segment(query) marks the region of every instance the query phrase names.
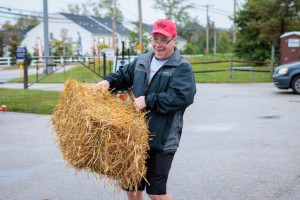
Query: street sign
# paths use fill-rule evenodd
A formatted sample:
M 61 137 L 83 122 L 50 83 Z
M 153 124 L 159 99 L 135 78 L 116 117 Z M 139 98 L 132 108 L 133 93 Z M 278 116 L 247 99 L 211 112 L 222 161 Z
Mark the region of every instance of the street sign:
M 115 56 L 115 53 L 113 48 L 103 48 L 102 50 L 106 55 L 106 60 L 108 60 L 113 61 Z
M 26 51 L 26 47 L 20 46 L 18 46 L 16 50 L 16 59 L 19 60 L 23 60 L 27 53 Z
M 143 50 L 142 49 L 142 45 L 141 44 L 137 44 L 136 46 L 136 50 L 139 51 Z
M 68 29 L 64 28 L 62 28 L 60 34 L 63 39 L 65 39 L 67 37 L 68 33 Z

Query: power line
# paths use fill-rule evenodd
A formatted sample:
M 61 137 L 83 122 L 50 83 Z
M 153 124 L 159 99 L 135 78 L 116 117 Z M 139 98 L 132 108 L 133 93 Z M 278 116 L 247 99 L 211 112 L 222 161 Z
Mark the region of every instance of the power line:
M 210 9 L 213 10 L 220 12 L 227 13 L 227 14 L 232 12 L 227 10 L 221 9 L 216 7 L 216 5 L 212 5 L 215 7 Z M 195 6 L 199 8 L 200 7 L 204 7 L 207 5 L 199 4 L 199 1 L 197 0 L 198 1 L 193 1 L 191 2 L 193 6 Z
M 10 17 L 2 15 L 0 15 L 0 17 L 10 19 L 20 19 L 17 17 Z
M 43 19 L 43 15 L 35 15 L 29 14 L 31 15 L 26 14 L 22 14 L 13 12 L 0 11 L 0 13 L 5 14 L 6 14 L 5 18 L 12 19 L 20 19 L 17 17 L 13 17 L 16 16 L 34 18 L 38 19 L 40 21 L 44 20 Z M 64 23 L 68 23 L 69 21 L 67 19 L 63 18 L 58 14 L 53 14 L 49 15 L 49 21 L 53 22 Z M 57 16 L 59 17 L 54 17 Z M 11 15 L 13 16 L 10 16 Z
M 11 15 L 23 16 L 28 17 L 37 17 L 39 16 L 31 15 L 23 14 L 10 12 L 2 11 L 0 11 L 0 13 Z
M 223 10 L 221 9 L 212 8 L 211 7 L 210 12 L 213 13 L 221 15 L 229 15 L 231 14 L 230 11 Z M 195 7 L 198 9 L 205 11 L 206 11 L 205 7 L 207 6 L 203 5 L 202 5 L 195 3 Z

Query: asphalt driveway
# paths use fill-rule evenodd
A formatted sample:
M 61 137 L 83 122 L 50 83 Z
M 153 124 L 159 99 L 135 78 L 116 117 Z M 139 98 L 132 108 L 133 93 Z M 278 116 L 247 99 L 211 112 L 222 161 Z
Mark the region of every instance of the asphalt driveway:
M 290 91 L 281 91 L 277 89 L 270 83 L 248 83 L 244 84 L 198 84 L 195 102 L 186 112 L 181 144 L 174 160 L 167 188 L 174 200 L 271 200 L 277 199 L 286 200 L 300 200 L 300 95 L 295 95 Z M 72 168 L 67 167 L 62 158 L 54 139 L 55 135 L 49 125 L 50 116 L 7 112 L 0 112 L 0 199 L 7 200 L 22 200 L 26 199 L 35 200 L 91 200 L 126 200 L 124 192 L 115 190 L 112 184 L 106 181 L 96 182 L 92 174 L 81 172 L 76 173 Z

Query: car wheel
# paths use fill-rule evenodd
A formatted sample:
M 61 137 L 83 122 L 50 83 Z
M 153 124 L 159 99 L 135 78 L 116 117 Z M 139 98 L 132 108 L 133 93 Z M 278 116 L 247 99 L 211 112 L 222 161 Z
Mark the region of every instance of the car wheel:
M 294 93 L 296 94 L 300 94 L 300 75 L 299 75 L 295 77 L 292 82 L 292 88 Z

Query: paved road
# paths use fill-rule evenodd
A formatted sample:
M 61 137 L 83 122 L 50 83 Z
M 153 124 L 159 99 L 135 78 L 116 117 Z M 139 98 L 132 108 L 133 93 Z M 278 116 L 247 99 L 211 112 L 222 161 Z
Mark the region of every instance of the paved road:
M 263 84 L 250 83 L 248 84 L 198 84 L 195 102 L 186 112 L 181 145 L 175 157 L 168 185 L 168 190 L 175 200 L 287 200 L 300 200 L 300 133 L 299 128 L 300 96 L 294 95 L 289 91 L 279 91 L 271 83 Z M 66 166 L 53 139 L 55 135 L 49 126 L 50 116 L 8 112 L 4 113 L 0 112 L 0 200 L 22 200 L 26 199 L 35 200 L 70 200 L 126 200 L 125 194 L 121 191 L 116 191 L 112 185 L 103 181 L 96 184 L 94 177 L 83 172 L 76 173 L 73 169 Z

